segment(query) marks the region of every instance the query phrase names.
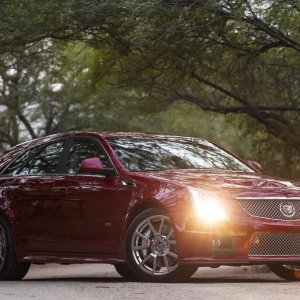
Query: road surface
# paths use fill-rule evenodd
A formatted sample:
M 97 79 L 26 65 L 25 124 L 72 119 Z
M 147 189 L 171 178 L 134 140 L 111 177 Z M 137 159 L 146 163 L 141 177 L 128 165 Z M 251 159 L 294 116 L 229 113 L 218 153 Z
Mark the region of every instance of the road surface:
M 0 300 L 18 299 L 22 300 L 33 299 L 57 300 L 61 299 L 66 300 L 78 299 L 82 300 L 97 299 L 144 299 L 157 299 L 161 300 L 166 299 L 170 300 L 177 299 L 220 299 L 224 300 L 241 299 L 246 300 L 251 299 L 255 300 L 300 299 L 300 282 L 287 282 L 279 278 L 274 274 L 256 270 L 252 267 L 222 267 L 217 269 L 203 268 L 199 269 L 193 277 L 186 283 L 167 284 L 159 283 L 160 284 L 149 283 L 127 282 L 118 275 L 110 265 L 98 265 L 94 264 L 86 265 L 78 265 L 62 266 L 54 264 L 50 264 L 45 266 L 32 266 L 29 272 L 23 281 L 17 282 L 0 282 Z

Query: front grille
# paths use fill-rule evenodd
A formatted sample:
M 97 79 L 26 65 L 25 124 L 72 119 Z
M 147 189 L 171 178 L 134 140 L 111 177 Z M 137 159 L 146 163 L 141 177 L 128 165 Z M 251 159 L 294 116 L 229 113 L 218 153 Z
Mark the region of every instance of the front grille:
M 276 234 L 260 233 L 253 233 L 251 239 L 249 249 L 249 255 L 252 256 L 300 256 L 300 233 L 291 233 L 293 234 L 287 233 Z
M 300 199 L 294 200 L 296 199 L 289 199 L 283 198 L 285 199 L 237 199 L 238 202 L 243 209 L 248 215 L 257 217 L 273 219 L 280 220 L 300 220 Z M 294 213 L 289 216 L 284 214 L 282 211 L 283 206 L 293 207 Z

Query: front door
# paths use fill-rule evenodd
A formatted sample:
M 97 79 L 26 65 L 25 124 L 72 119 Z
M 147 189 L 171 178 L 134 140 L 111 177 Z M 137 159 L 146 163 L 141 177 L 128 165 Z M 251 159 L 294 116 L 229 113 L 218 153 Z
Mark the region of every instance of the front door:
M 71 145 L 69 155 L 65 164 L 64 173 L 56 178 L 53 190 L 54 197 L 53 202 L 54 207 L 52 218 L 52 223 L 56 228 L 56 250 L 60 252 L 77 253 L 104 253 L 102 254 L 115 253 L 117 250 L 117 244 L 119 243 L 125 217 L 127 204 L 132 199 L 132 189 L 122 184 L 122 182 L 118 177 L 112 178 L 107 178 L 103 175 L 79 174 L 79 169 L 80 165 L 84 159 L 95 157 L 99 158 L 105 168 L 114 168 L 108 156 L 98 141 L 90 138 L 75 138 Z

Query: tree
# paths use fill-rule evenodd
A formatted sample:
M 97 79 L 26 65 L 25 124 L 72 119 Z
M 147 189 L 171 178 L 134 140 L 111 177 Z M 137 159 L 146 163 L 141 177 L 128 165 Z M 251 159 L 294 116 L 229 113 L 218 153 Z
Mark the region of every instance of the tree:
M 181 99 L 195 104 L 203 110 L 225 114 L 232 113 L 247 114 L 263 125 L 268 132 L 300 151 L 300 142 L 297 133 L 299 129 L 299 79 L 297 75 L 299 62 L 299 26 L 293 26 L 300 21 L 299 10 L 295 2 L 283 2 L 255 1 L 249 2 L 241 1 L 209 2 L 193 1 L 168 1 L 166 8 L 150 0 L 147 4 L 136 5 L 133 18 L 143 15 L 142 24 L 137 23 L 127 38 L 131 42 L 129 54 L 123 60 L 124 84 L 130 84 L 136 88 L 146 90 L 150 97 L 163 97 L 170 101 Z
M 81 103 L 78 94 L 82 87 L 76 86 L 76 78 L 81 72 L 84 67 L 84 64 L 69 66 L 68 61 L 67 50 L 63 49 L 60 44 L 53 44 L 51 40 L 46 40 L 37 44 L 33 47 L 25 48 L 21 51 L 3 54 L 0 60 L 0 103 L 2 110 L 0 117 L 1 130 L 0 133 L 0 141 L 5 149 L 5 144 L 12 146 L 20 142 L 25 138 L 35 138 L 39 136 L 60 132 L 67 129 L 70 130 L 74 129 L 81 124 L 78 120 L 78 107 Z
M 264 151 L 269 151 L 269 144 L 280 145 L 285 157 L 298 156 L 291 163 L 295 162 L 299 157 L 300 146 L 299 129 L 299 80 L 300 22 L 298 1 L 264 1 L 260 0 L 246 1 L 153 0 L 145 1 L 130 0 L 110 1 L 43 1 L 31 0 L 29 1 L 3 1 L 0 11 L 0 52 L 2 56 L 15 55 L 34 48 L 40 42 L 50 41 L 54 44 L 69 45 L 68 67 L 61 68 L 59 74 L 63 79 L 62 89 L 57 92 L 50 90 L 48 99 L 66 99 L 70 99 L 71 87 L 76 89 L 76 99 L 70 106 L 67 115 L 77 106 L 73 103 L 78 103 L 77 114 L 82 107 L 84 97 L 92 109 L 86 112 L 89 122 L 82 127 L 96 128 L 95 122 L 102 121 L 101 128 L 107 128 L 105 120 L 111 120 L 111 128 L 119 129 L 122 118 L 118 118 L 118 122 L 113 122 L 116 115 L 129 112 L 128 106 L 139 112 L 144 109 L 151 113 L 161 111 L 185 101 L 204 111 L 229 116 L 239 127 L 243 123 L 255 140 L 269 140 Z M 75 54 L 70 49 L 70 40 L 75 48 L 85 42 L 93 59 L 82 63 L 78 59 L 85 57 Z M 78 86 L 88 85 L 88 92 L 86 96 Z M 57 131 L 72 127 L 70 121 L 67 126 L 57 127 Z M 136 128 L 137 124 L 127 122 L 127 128 Z M 258 139 L 254 138 L 255 129 L 262 133 Z M 111 111 L 105 115 L 103 113 L 109 106 Z M 37 128 L 34 134 L 46 134 L 46 130 L 37 133 Z M 121 94 L 125 100 L 119 100 Z M 237 123 L 235 115 L 240 119 Z

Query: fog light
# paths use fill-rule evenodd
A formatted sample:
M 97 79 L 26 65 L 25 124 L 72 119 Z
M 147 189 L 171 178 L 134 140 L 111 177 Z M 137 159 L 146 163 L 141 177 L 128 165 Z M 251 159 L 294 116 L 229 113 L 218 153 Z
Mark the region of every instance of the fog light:
M 220 247 L 221 243 L 219 239 L 214 239 L 213 242 L 213 247 L 216 248 Z

